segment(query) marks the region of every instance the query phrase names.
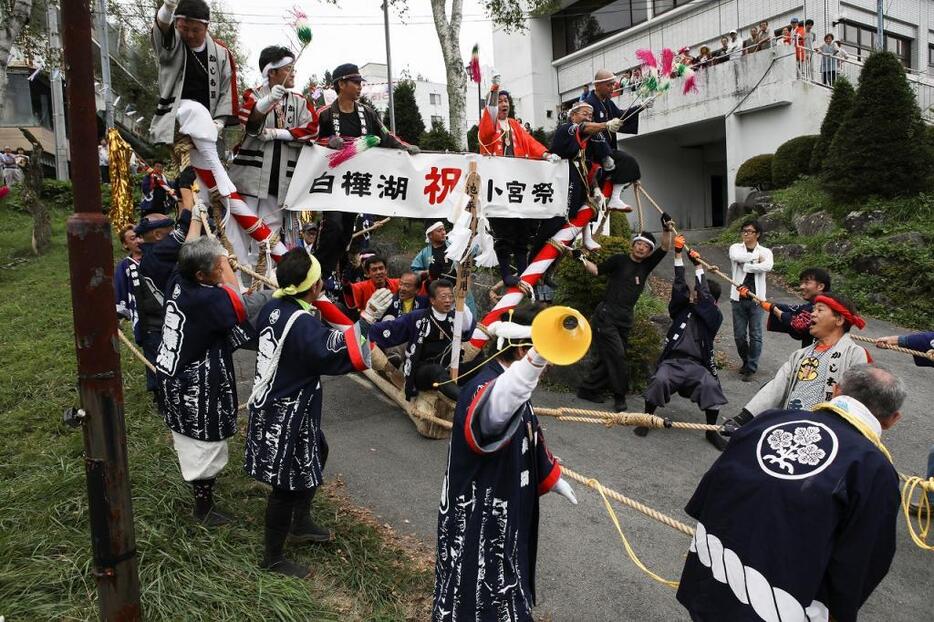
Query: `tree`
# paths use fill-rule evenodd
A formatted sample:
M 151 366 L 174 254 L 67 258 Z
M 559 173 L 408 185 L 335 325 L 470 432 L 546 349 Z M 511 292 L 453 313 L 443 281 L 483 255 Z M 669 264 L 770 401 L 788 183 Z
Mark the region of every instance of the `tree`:
M 447 130 L 442 122 L 435 120 L 432 124 L 430 131 L 422 135 L 419 141 L 419 145 L 423 150 L 436 151 L 458 151 L 462 150 L 461 145 L 457 137 Z
M 460 53 L 460 29 L 462 18 L 463 0 L 431 0 L 432 13 L 446 69 L 447 87 L 449 106 L 449 126 L 457 142 L 459 149 L 463 151 L 466 127 L 466 100 L 467 76 L 464 68 L 465 62 Z M 558 8 L 558 2 L 554 0 L 482 0 L 487 13 L 491 17 L 495 25 L 503 27 L 505 32 L 521 31 L 525 29 L 527 16 L 535 16 L 554 11 Z M 396 0 L 393 4 L 399 9 L 405 11 L 404 0 Z
M 934 178 L 934 157 L 930 143 L 924 139 L 926 131 L 916 99 L 906 79 L 904 69 L 898 58 L 890 52 L 875 52 L 867 59 L 861 72 L 853 106 L 842 122 L 832 141 L 824 166 L 822 181 L 823 187 L 836 201 L 849 202 L 875 195 L 886 197 L 916 194 L 929 188 Z
M 475 124 L 467 131 L 467 141 L 468 151 L 474 153 L 480 153 L 479 144 L 479 140 L 478 133 L 479 129 L 477 124 Z
M 0 3 L 0 49 L 0 117 L 2 117 L 6 101 L 7 69 L 13 46 L 20 38 L 24 30 L 29 23 L 33 12 L 33 0 L 5 0 Z
M 836 79 L 831 100 L 820 129 L 820 137 L 814 147 L 810 164 L 811 173 L 819 173 L 823 168 L 826 157 L 833 139 L 843 120 L 852 107 L 855 97 L 855 92 L 850 82 L 842 76 Z
M 395 112 L 396 134 L 403 140 L 411 144 L 417 144 L 426 128 L 417 106 L 415 95 L 416 83 L 409 79 L 405 79 L 395 85 L 393 91 L 393 100 Z M 385 111 L 383 123 L 390 128 L 389 109 Z
M 776 188 L 783 188 L 789 186 L 800 176 L 808 173 L 814 146 L 819 137 L 818 135 L 803 135 L 791 139 L 779 146 L 772 159 L 772 182 Z

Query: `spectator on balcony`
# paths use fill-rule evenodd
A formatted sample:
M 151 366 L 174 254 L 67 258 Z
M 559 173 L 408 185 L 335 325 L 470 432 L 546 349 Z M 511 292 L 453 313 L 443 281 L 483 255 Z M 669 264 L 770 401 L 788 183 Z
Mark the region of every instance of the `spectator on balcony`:
M 791 28 L 787 26 L 782 29 L 780 39 L 781 46 L 782 45 L 788 46 L 791 45 Z
M 812 19 L 807 19 L 804 23 L 803 43 L 805 55 L 805 77 L 808 79 L 813 79 L 813 67 L 812 56 L 817 44 L 816 34 L 813 30 L 814 22 Z
M 694 60 L 690 53 L 690 48 L 686 46 L 680 49 L 677 57 L 675 61 L 689 67 L 694 64 Z
M 739 36 L 738 31 L 735 29 L 730 31 L 728 42 L 728 52 L 730 60 L 736 60 L 742 55 L 743 45 L 742 39 Z
M 634 92 L 638 89 L 642 81 L 642 76 L 640 67 L 632 70 L 631 77 L 630 89 Z
M 771 48 L 771 42 L 772 36 L 769 30 L 767 20 L 761 20 L 759 24 L 759 43 L 757 49 L 759 51 Z
M 795 49 L 795 54 L 797 66 L 797 74 L 799 78 L 806 74 L 805 68 L 807 59 L 806 50 L 806 35 L 804 25 L 796 18 L 792 18 L 791 23 L 791 39 Z
M 585 101 L 589 95 L 589 85 L 585 84 L 582 88 L 582 91 L 578 101 Z
M 724 35 L 720 39 L 721 47 L 716 50 L 712 53 L 713 60 L 711 64 L 718 64 L 729 60 L 730 44 L 729 37 Z
M 835 81 L 839 61 L 837 57 L 838 53 L 842 49 L 835 45 L 833 34 L 829 33 L 824 36 L 824 41 L 823 45 L 815 49 L 820 55 L 820 67 L 822 78 L 822 84 L 833 87 Z
M 710 48 L 708 46 L 704 46 L 699 49 L 699 54 L 695 60 L 693 65 L 695 69 L 702 68 L 706 68 L 711 62 L 713 57 L 712 56 Z
M 751 26 L 749 37 L 742 42 L 742 54 L 747 55 L 756 52 L 758 49 L 759 35 L 758 26 Z

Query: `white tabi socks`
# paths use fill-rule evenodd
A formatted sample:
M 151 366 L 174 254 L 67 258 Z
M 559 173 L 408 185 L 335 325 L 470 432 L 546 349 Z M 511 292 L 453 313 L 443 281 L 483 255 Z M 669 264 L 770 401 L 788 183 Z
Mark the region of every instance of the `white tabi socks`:
M 611 210 L 618 210 L 627 213 L 632 212 L 632 207 L 622 200 L 622 194 L 627 184 L 615 184 L 612 190 L 610 200 L 607 207 Z
M 603 247 L 592 238 L 591 224 L 588 221 L 582 228 L 582 244 L 585 249 L 589 251 L 595 251 L 600 249 Z

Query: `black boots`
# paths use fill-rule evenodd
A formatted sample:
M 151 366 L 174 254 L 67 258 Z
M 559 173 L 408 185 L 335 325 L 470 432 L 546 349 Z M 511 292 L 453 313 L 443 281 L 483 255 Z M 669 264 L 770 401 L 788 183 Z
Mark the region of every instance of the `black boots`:
M 292 515 L 291 528 L 289 532 L 289 542 L 302 543 L 308 542 L 321 543 L 329 542 L 332 538 L 331 532 L 327 529 L 318 526 L 311 518 L 311 505 L 317 488 L 301 493 L 294 493 L 302 495 L 294 501 Z
M 283 547 L 289 532 L 293 514 L 294 494 L 290 491 L 273 489 L 268 498 L 265 520 L 266 520 L 264 539 L 264 556 L 261 564 L 262 568 L 281 574 L 297 578 L 304 578 L 310 574 L 310 568 L 301 564 L 285 558 L 283 554 Z
M 230 522 L 230 518 L 224 514 L 216 510 L 213 497 L 213 486 L 216 479 L 212 478 L 203 480 L 193 480 L 191 483 L 193 488 L 194 498 L 194 506 L 193 515 L 195 519 L 204 525 L 210 527 L 216 527 Z
M 711 443 L 718 451 L 722 452 L 727 445 L 728 441 L 716 431 L 707 431 L 705 434 L 707 441 Z M 719 412 L 720 411 L 712 409 L 705 410 L 706 422 L 711 425 L 716 425 Z

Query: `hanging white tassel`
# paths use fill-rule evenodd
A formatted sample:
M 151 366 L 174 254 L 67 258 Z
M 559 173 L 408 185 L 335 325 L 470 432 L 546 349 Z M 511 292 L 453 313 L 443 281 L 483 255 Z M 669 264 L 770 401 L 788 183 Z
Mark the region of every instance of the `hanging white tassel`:
M 478 250 L 478 254 L 475 258 L 476 265 L 489 268 L 498 266 L 498 262 L 495 254 L 494 245 L 494 239 L 489 231 L 489 225 L 488 220 L 484 217 L 478 218 L 478 228 L 477 235 L 475 239 Z
M 448 245 L 445 256 L 449 260 L 460 262 L 465 255 L 470 239 L 471 233 L 470 228 L 471 214 L 465 211 L 461 213 L 447 237 Z

